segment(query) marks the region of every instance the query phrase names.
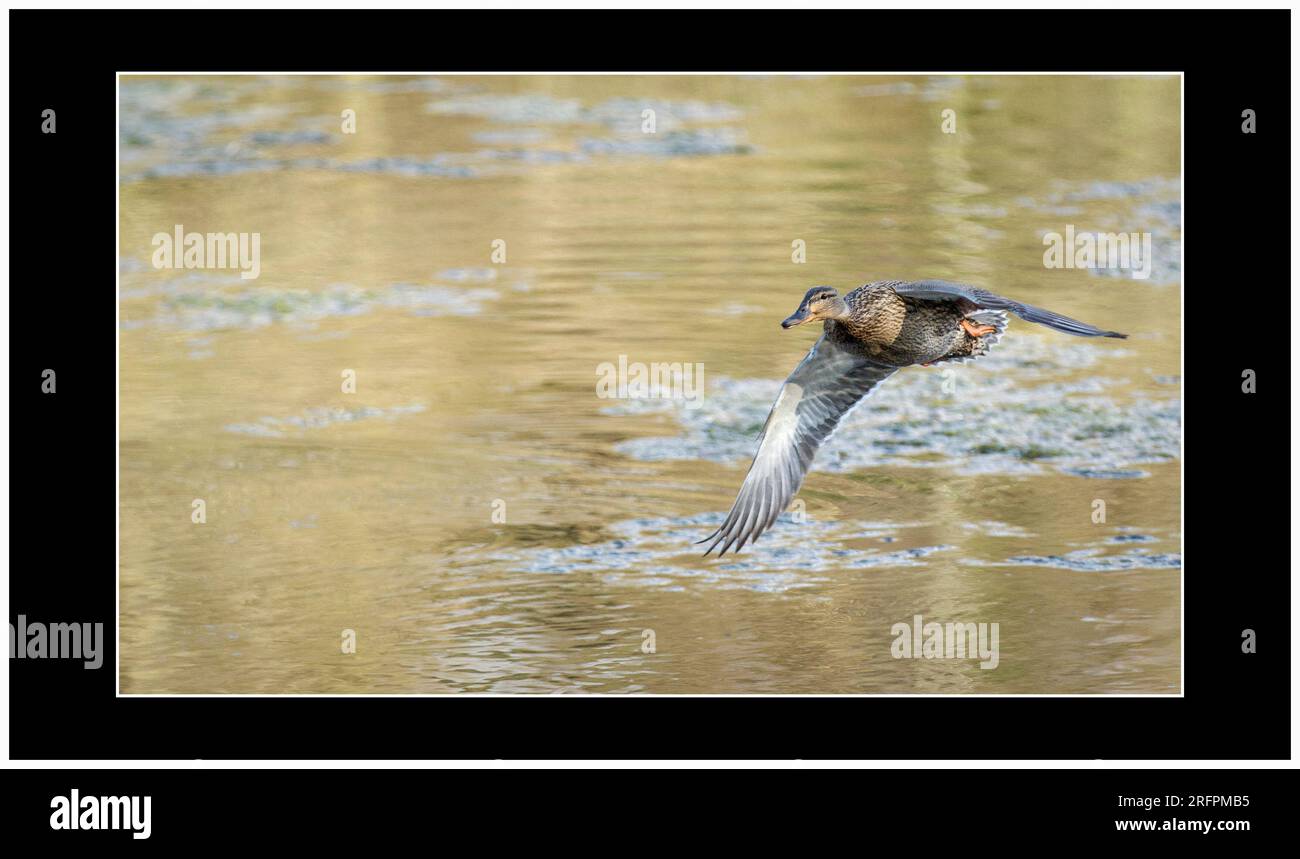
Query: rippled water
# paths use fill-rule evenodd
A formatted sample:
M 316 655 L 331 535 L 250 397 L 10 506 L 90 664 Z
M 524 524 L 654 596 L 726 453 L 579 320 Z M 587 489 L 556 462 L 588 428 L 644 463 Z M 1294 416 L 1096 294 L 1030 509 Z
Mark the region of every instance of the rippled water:
M 246 76 L 179 78 L 123 77 L 120 88 L 121 682 L 123 692 L 564 692 L 1175 693 L 1180 691 L 1181 222 L 1178 79 L 1123 77 L 529 77 L 363 78 Z M 743 554 L 704 559 L 695 545 L 728 510 L 773 396 L 816 332 L 777 327 L 811 284 L 850 287 L 888 277 L 963 280 L 1131 335 L 1130 340 L 1081 341 L 1016 320 L 989 356 L 965 365 L 902 370 L 856 410 L 822 451 L 791 512 Z M 260 277 L 246 280 L 233 269 L 155 269 L 151 236 L 185 231 L 261 233 Z M 1151 234 L 1151 274 L 1043 267 L 1044 235 L 1074 230 Z M 989 671 L 971 659 L 894 658 L 895 623 L 998 623 L 1000 663 Z M 701 399 L 602 399 L 595 394 L 599 365 L 626 361 L 703 364 Z M 940 131 L 944 109 L 955 110 L 957 134 Z M 342 111 L 355 111 L 356 134 L 341 134 Z M 804 242 L 806 263 L 792 263 L 793 242 Z

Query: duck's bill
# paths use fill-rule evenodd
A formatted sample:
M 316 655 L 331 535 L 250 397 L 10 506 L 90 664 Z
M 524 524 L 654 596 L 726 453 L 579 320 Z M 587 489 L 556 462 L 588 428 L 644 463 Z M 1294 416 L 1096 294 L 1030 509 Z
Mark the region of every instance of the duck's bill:
M 805 309 L 800 309 L 793 314 L 782 321 L 781 325 L 783 329 L 788 329 L 795 326 L 803 324 L 812 320 L 812 318 Z

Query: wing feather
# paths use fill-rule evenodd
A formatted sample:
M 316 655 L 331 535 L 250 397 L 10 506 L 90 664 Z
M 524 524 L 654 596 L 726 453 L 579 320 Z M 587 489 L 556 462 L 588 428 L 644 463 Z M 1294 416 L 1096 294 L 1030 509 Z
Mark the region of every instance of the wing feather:
M 817 342 L 784 383 L 761 432 L 755 457 L 729 514 L 719 528 L 699 543 L 710 542 L 705 555 L 721 544 L 720 556 L 733 547 L 738 551 L 769 529 L 790 503 L 811 466 L 816 450 L 832 433 L 846 413 L 898 368 L 870 360 L 857 345 L 826 334 Z
M 927 280 L 918 282 L 893 284 L 894 290 L 900 295 L 925 300 L 970 302 L 972 310 L 978 308 L 1008 311 L 1027 321 L 1041 324 L 1059 331 L 1077 336 L 1097 336 L 1117 338 L 1127 338 L 1125 334 L 1105 330 L 1054 312 L 1015 301 L 976 287 L 939 280 Z

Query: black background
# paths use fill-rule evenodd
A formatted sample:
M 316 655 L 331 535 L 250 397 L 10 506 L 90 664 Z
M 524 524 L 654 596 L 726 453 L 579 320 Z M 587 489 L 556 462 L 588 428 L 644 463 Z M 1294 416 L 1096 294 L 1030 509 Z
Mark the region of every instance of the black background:
M 726 12 L 261 13 L 231 12 L 10 12 L 11 617 L 105 622 L 105 668 L 88 672 L 75 660 L 10 660 L 10 748 L 13 759 L 858 758 L 1280 759 L 1290 757 L 1288 506 L 1284 499 L 1289 468 L 1289 12 Z M 473 698 L 115 697 L 115 71 L 756 70 L 1185 71 L 1185 698 L 1177 698 Z M 275 775 L 238 778 L 241 789 L 279 790 Z M 1259 394 L 1241 393 L 1242 369 L 1259 373 Z M 57 110 L 57 135 L 41 134 L 41 110 Z M 1242 655 L 1241 632 L 1256 629 L 1260 652 Z M 44 368 L 58 371 L 57 395 L 39 391 Z M 1258 134 L 1240 133 L 1244 108 L 1257 111 Z M 1207 792 L 1240 792 L 1221 773 Z M 194 773 L 168 776 L 193 785 Z

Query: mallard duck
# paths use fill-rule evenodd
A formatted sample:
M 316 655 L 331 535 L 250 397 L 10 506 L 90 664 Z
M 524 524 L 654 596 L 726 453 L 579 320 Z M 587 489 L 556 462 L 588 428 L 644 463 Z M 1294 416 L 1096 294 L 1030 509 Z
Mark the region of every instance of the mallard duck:
M 823 333 L 784 383 L 760 434 L 756 453 L 732 509 L 720 527 L 699 543 L 710 542 L 705 556 L 721 543 L 720 557 L 734 544 L 736 552 L 768 530 L 797 493 L 819 447 L 831 434 L 844 416 L 876 386 L 903 366 L 972 360 L 985 353 L 1003 336 L 1008 313 L 1074 336 L 1124 338 L 1128 335 L 1106 330 L 971 286 L 935 280 L 915 282 L 883 281 L 867 284 L 840 297 L 833 287 L 819 285 L 807 291 L 796 311 L 780 323 L 784 330 L 822 320 Z

